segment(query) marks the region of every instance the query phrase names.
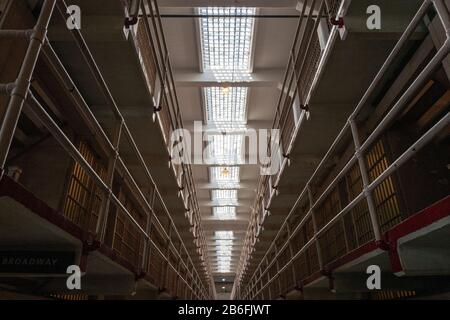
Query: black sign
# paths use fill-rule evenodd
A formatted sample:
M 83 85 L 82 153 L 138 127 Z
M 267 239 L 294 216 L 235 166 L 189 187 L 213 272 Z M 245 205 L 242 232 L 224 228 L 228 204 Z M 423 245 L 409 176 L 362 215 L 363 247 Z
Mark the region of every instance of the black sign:
M 9 273 L 52 274 L 66 274 L 67 268 L 69 266 L 75 264 L 75 253 L 71 252 L 47 251 L 49 252 L 31 251 L 0 251 L 0 273 Z

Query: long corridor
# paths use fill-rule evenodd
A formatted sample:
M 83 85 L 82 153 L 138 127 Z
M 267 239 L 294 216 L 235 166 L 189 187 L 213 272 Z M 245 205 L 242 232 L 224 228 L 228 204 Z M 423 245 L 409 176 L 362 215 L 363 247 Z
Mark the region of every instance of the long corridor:
M 251 300 L 425 300 L 450 298 L 450 165 L 449 161 L 450 123 L 450 0 L 0 0 L 0 300 Z

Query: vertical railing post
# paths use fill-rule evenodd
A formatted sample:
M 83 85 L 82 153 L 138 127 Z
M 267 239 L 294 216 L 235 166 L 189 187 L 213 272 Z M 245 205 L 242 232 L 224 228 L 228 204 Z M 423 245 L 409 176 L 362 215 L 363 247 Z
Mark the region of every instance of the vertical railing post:
M 319 266 L 320 270 L 323 270 L 323 265 L 322 254 L 320 244 L 317 235 L 318 230 L 317 223 L 314 210 L 313 211 L 314 200 L 312 195 L 312 191 L 310 186 L 309 183 L 306 187 L 307 189 L 308 199 L 310 207 L 311 215 L 313 226 L 314 236 L 316 244 L 316 248 L 318 257 Z
M 31 35 L 29 44 L 14 87 L 11 93 L 11 97 L 7 106 L 0 129 L 0 174 L 3 175 L 7 158 L 19 118 L 30 87 L 30 82 L 42 47 L 47 35 L 47 29 L 55 6 L 56 0 L 45 0 L 38 18 L 37 22 Z
M 150 254 L 151 246 L 150 239 L 146 237 L 144 244 L 144 252 L 143 256 L 142 267 L 141 265 L 143 271 L 146 272 L 148 267 Z M 152 230 L 152 225 L 153 221 L 152 219 L 154 214 L 155 213 L 151 210 L 149 214 L 147 216 L 146 226 L 146 230 L 148 237 L 150 237 Z
M 109 190 L 108 194 L 102 200 L 100 212 L 100 215 L 97 221 L 96 230 L 96 234 L 98 235 L 101 242 L 104 242 L 105 237 L 106 233 L 106 227 L 111 200 L 112 187 L 117 160 L 119 156 L 119 147 L 122 134 L 122 129 L 124 124 L 124 120 L 122 119 L 116 122 L 113 135 L 113 140 L 114 154 L 109 155 L 107 171 L 106 179 L 105 183 Z
M 164 284 L 164 286 L 167 282 L 168 272 L 168 267 L 170 260 L 170 249 L 171 239 L 172 229 L 172 225 L 169 221 L 169 226 L 167 234 L 168 236 L 168 238 L 166 242 L 165 254 L 165 258 L 168 260 L 162 259 L 164 260 L 163 265 L 162 279 L 161 280 Z M 170 289 L 168 288 L 167 288 L 165 289 Z
M 366 164 L 364 154 L 360 150 L 361 146 L 359 134 L 357 125 L 354 118 L 350 118 L 349 122 L 354 142 L 355 149 L 355 153 L 358 163 L 361 174 L 363 185 L 363 190 L 368 206 L 371 223 L 375 238 L 376 241 L 381 241 L 381 233 L 379 223 L 373 198 L 372 194 L 368 188 L 370 183 Z
M 290 254 L 290 261 L 294 256 L 294 254 L 292 246 L 291 241 L 288 240 L 288 246 Z M 297 278 L 294 266 L 292 268 L 292 272 L 294 283 L 297 283 Z M 286 224 L 287 233 L 288 237 L 289 240 L 291 236 L 291 231 L 289 225 L 290 224 Z

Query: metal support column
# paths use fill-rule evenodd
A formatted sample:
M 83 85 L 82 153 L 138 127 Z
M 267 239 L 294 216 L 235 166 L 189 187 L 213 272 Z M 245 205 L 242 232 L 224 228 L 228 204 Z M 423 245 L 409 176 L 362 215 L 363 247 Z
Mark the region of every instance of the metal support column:
M 114 129 L 113 145 L 115 149 L 115 153 L 108 160 L 107 174 L 106 181 L 107 186 L 112 190 L 113 183 L 117 160 L 119 156 L 119 148 L 124 120 L 117 122 Z M 100 216 L 98 219 L 96 227 L 96 233 L 100 241 L 104 242 L 106 232 L 106 228 L 111 198 L 111 194 L 109 192 L 102 200 L 100 212 Z
M 362 179 L 363 185 L 363 190 L 368 206 L 370 218 L 375 239 L 376 243 L 381 241 L 381 232 L 375 205 L 372 194 L 367 188 L 370 183 L 369 177 L 364 154 L 361 150 L 361 146 L 359 134 L 357 125 L 354 118 L 350 118 L 349 122 L 354 143 L 355 149 L 355 155 L 357 159 Z
M 319 266 L 320 270 L 323 270 L 323 262 L 322 257 L 320 244 L 318 238 L 316 238 L 318 230 L 317 224 L 314 211 L 313 208 L 314 203 L 311 189 L 309 184 L 306 186 L 307 190 L 308 198 L 310 206 L 310 212 L 312 220 L 315 240 L 316 244 L 316 248 L 318 257 Z

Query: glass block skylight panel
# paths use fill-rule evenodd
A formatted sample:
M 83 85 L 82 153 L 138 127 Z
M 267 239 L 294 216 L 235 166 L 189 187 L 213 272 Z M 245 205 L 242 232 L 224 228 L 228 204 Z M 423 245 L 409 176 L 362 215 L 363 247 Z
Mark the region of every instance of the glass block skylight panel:
M 217 272 L 227 273 L 231 271 L 231 268 L 233 237 L 234 234 L 233 231 L 215 231 L 215 237 L 217 267 Z
M 225 183 L 234 183 L 239 182 L 239 175 L 240 169 L 239 167 L 225 166 L 221 166 L 219 167 L 210 167 L 210 172 L 211 182 Z
M 222 273 L 226 273 L 231 272 L 230 266 L 219 266 L 218 268 L 218 272 Z
M 226 247 L 228 248 L 219 248 L 217 251 L 217 256 L 231 256 L 231 247 Z
M 212 135 L 208 136 L 209 145 L 208 149 L 209 153 L 209 159 L 212 163 L 217 164 L 237 164 L 243 162 L 243 135 L 231 134 L 226 134 L 224 135 Z
M 250 71 L 251 65 L 252 39 L 255 19 L 251 17 L 238 18 L 232 17 L 210 17 L 200 18 L 201 39 L 203 68 L 205 70 L 229 70 Z M 205 7 L 199 9 L 199 15 L 223 15 L 238 16 L 255 15 L 256 8 L 234 7 Z
M 237 190 L 230 190 L 224 189 L 226 190 L 219 189 L 217 190 L 212 190 L 212 199 L 215 200 L 236 200 L 237 198 Z
M 229 256 L 218 256 L 217 259 L 219 261 L 231 261 L 231 257 Z
M 248 87 L 230 87 L 225 92 L 223 87 L 207 87 L 203 88 L 206 111 L 206 122 L 209 124 L 228 124 L 232 123 L 237 125 L 246 123 L 246 114 Z
M 229 220 L 236 219 L 236 207 L 224 206 L 222 207 L 213 207 L 213 215 L 220 220 Z
M 233 239 L 234 233 L 233 231 L 215 231 L 215 238 L 220 240 L 221 239 L 225 240 L 232 239 Z
M 216 245 L 229 246 L 233 244 L 233 240 L 229 239 L 218 239 L 216 240 L 215 241 Z

